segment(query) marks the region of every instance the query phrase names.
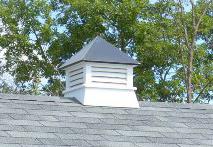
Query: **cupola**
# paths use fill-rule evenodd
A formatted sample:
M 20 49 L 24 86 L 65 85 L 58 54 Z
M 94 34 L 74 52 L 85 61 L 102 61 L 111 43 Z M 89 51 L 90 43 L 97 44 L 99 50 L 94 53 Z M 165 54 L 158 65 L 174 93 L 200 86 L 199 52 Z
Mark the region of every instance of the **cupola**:
M 135 92 L 133 92 L 137 89 L 133 86 L 133 68 L 140 63 L 133 59 L 105 40 L 98 36 L 94 39 L 68 60 L 59 68 L 65 70 L 66 76 L 66 88 L 63 93 L 65 97 L 73 97 L 77 99 L 77 100 L 84 105 L 100 106 L 123 107 L 129 107 L 138 108 L 139 106 L 136 96 Z

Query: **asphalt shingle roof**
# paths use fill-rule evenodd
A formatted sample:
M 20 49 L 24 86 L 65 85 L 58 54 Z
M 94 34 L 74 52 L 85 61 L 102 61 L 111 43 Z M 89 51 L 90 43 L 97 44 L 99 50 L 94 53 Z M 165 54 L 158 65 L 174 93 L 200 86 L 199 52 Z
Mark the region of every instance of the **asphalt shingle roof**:
M 60 67 L 62 69 L 70 65 L 77 63 L 81 61 L 93 62 L 112 63 L 126 64 L 135 65 L 139 64 L 138 62 L 130 57 L 125 53 L 121 51 L 105 40 L 98 36 L 95 38 L 88 44 L 84 47 L 77 53 L 74 55 L 66 62 Z
M 84 106 L 78 103 L 74 100 L 56 97 L 13 95 L 0 94 L 0 147 L 63 147 L 67 146 L 72 147 L 208 147 L 213 146 L 213 105 L 189 104 L 161 103 L 156 103 L 140 102 L 140 108 L 116 108 L 106 107 Z

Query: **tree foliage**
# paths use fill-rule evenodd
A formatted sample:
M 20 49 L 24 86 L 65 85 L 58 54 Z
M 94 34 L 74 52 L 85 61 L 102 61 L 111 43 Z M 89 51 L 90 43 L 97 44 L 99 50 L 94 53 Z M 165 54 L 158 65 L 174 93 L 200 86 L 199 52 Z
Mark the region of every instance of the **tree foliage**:
M 186 1 L 178 0 L 159 0 L 153 3 L 147 0 L 53 0 L 47 1 L 43 0 L 33 1 L 29 0 L 25 1 L 19 0 L 0 0 L 0 16 L 3 27 L 0 39 L 0 46 L 6 50 L 6 63 L 3 69 L 13 75 L 17 86 L 19 90 L 33 94 L 62 95 L 64 73 L 56 68 L 81 49 L 84 44 L 87 43 L 97 35 L 100 35 L 120 49 L 136 59 L 141 63 L 134 71 L 135 75 L 134 79 L 134 83 L 137 88 L 137 96 L 141 100 L 180 102 L 187 100 L 187 102 L 209 102 L 212 97 L 212 74 L 213 24 L 213 5 L 211 0 Z M 48 80 L 44 85 L 44 79 Z
M 19 87 L 24 91 L 30 89 L 29 93 L 39 94 L 41 89 L 39 86 L 43 77 L 48 79 L 48 84 L 53 84 L 59 88 L 57 76 L 60 76 L 60 74 L 56 69 L 56 65 L 48 53 L 48 49 L 52 42 L 54 41 L 55 35 L 54 36 L 53 20 L 51 16 L 52 11 L 52 7 L 45 1 L 25 1 L 19 0 L 15 1 L 9 0 L 1 0 L 0 5 L 0 16 L 4 27 L 4 31 L 0 38 L 0 44 L 2 48 L 6 49 L 5 57 L 6 61 L 5 70 L 14 76 L 16 84 L 21 86 Z M 52 93 L 58 95 L 59 93 L 55 91 Z

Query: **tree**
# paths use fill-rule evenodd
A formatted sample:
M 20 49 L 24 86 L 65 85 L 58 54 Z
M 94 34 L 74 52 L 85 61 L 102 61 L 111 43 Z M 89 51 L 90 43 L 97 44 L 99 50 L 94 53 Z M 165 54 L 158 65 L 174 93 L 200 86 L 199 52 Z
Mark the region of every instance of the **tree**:
M 213 56 L 213 20 L 213 4 L 212 4 L 207 12 L 207 17 L 209 19 L 205 19 L 205 20 L 210 27 L 211 28 L 209 29 L 205 29 L 208 28 L 206 25 L 204 30 L 206 31 L 199 32 L 199 36 L 205 41 L 200 45 L 199 46 L 198 45 L 199 49 L 198 51 L 195 51 L 195 68 L 196 66 L 195 75 L 196 79 L 195 80 L 197 84 L 196 86 L 199 87 L 195 90 L 197 90 L 197 95 L 195 98 L 194 102 L 203 102 L 203 101 L 208 103 L 213 99 L 212 95 L 213 89 L 212 90 L 213 82 L 213 72 L 212 74 L 213 68 L 213 64 L 212 62 L 213 58 L 212 54 Z M 203 58 L 198 58 L 201 57 Z
M 42 0 L 36 1 L 24 1 L 20 0 L 16 1 L 8 0 L 0 0 L 0 17 L 5 31 L 0 37 L 0 46 L 6 50 L 5 57 L 6 55 L 6 65 L 4 66 L 5 70 L 14 76 L 16 84 L 20 86 L 24 90 L 27 86 L 30 90 L 29 93 L 35 94 L 39 94 L 41 89 L 39 86 L 43 77 L 48 79 L 48 85 L 56 82 L 61 74 L 56 68 L 58 62 L 53 62 L 53 61 L 48 53 L 48 48 L 51 44 L 55 37 L 54 32 L 53 18 L 51 17 L 52 9 L 48 2 Z M 62 90 L 61 84 L 56 87 Z M 61 91 L 58 93 L 52 92 L 56 95 L 59 95 Z
M 177 13 L 175 19 L 178 30 L 179 31 L 183 33 L 179 36 L 179 39 L 181 47 L 180 47 L 182 55 L 181 59 L 185 60 L 183 56 L 184 56 L 184 51 L 187 55 L 187 64 L 185 64 L 183 60 L 182 62 L 185 74 L 185 80 L 187 92 L 187 103 L 191 103 L 193 99 L 193 85 L 192 81 L 193 77 L 193 71 L 194 65 L 193 67 L 194 59 L 194 53 L 197 48 L 197 44 L 196 43 L 198 39 L 198 34 L 201 30 L 202 26 L 206 25 L 204 19 L 209 19 L 207 15 L 206 14 L 212 4 L 212 0 L 201 0 L 196 2 L 193 0 L 188 1 L 190 2 L 185 2 L 181 0 L 178 0 L 177 3 L 176 7 Z M 187 9 L 188 4 L 190 6 L 190 10 L 188 13 L 186 9 Z
M 210 75 L 208 76 L 207 80 L 198 79 L 199 76 L 209 75 L 211 68 L 211 61 L 207 54 L 201 58 L 200 52 L 210 53 L 207 48 L 201 48 L 197 42 L 203 38 L 199 35 L 210 31 L 213 25 L 212 20 L 213 22 L 211 10 L 212 1 L 203 1 L 201 0 L 196 2 L 192 1 L 168 1 L 160 0 L 155 3 L 148 6 L 146 11 L 147 19 L 143 19 L 140 23 L 142 27 L 138 30 L 137 41 L 137 53 L 136 53 L 138 60 L 142 63 L 136 71 L 136 79 L 135 79 L 139 92 L 142 97 L 150 96 L 157 101 L 179 101 L 182 96 L 182 100 L 186 91 L 187 95 L 187 102 L 191 102 L 194 94 L 197 97 L 202 98 L 199 93 L 205 91 L 210 93 L 210 89 L 207 87 L 211 85 Z M 200 82 L 200 86 L 196 86 L 198 82 Z M 209 63 L 207 65 L 203 62 Z M 200 61 L 198 65 L 197 61 Z
M 212 98 L 211 94 L 213 91 L 212 87 L 213 81 L 213 76 L 212 72 L 213 70 L 212 55 L 212 51 L 209 50 L 207 45 L 205 43 L 199 46 L 198 45 L 198 50 L 195 51 L 194 66 L 195 67 L 192 81 L 194 86 L 194 93 L 196 93 L 196 95 L 194 101 L 195 102 L 205 102 L 209 103 L 209 102 Z M 200 58 L 201 57 L 203 58 Z
M 172 78 L 173 73 L 176 69 L 179 61 L 177 52 L 178 44 L 174 42 L 175 38 L 175 27 L 173 24 L 173 20 L 172 18 L 174 14 L 172 7 L 175 5 L 172 1 L 158 1 L 155 3 L 150 5 L 144 10 L 143 15 L 145 15 L 138 25 L 138 28 L 136 36 L 136 52 L 137 58 L 141 63 L 136 70 L 135 82 L 138 89 L 139 96 L 143 99 L 150 99 L 158 101 L 178 101 L 178 97 L 181 97 L 183 88 L 179 79 Z
M 63 85 L 64 73 L 57 68 L 80 49 L 93 38 L 98 35 L 104 38 L 120 49 L 139 61 L 141 63 L 134 71 L 134 83 L 137 88 L 137 95 L 140 100 L 144 100 L 178 102 L 183 102 L 187 94 L 187 102 L 204 102 L 204 98 L 211 98 L 212 72 L 212 32 L 213 28 L 212 7 L 212 0 L 185 1 L 179 0 L 159 0 L 152 4 L 147 0 L 78 0 L 52 0 L 48 1 L 42 0 L 35 1 L 25 0 L 27 1 L 0 0 L 0 17 L 3 25 L 4 33 L 0 35 L 0 46 L 6 50 L 6 65 L 2 68 L 14 76 L 18 91 L 22 93 L 57 95 L 62 95 Z M 43 79 L 47 79 L 47 84 L 42 83 Z
M 137 26 L 138 19 L 138 15 L 145 6 L 147 5 L 148 1 L 143 1 L 137 0 L 133 1 L 125 0 L 121 1 L 115 0 L 105 0 L 97 1 L 87 0 L 83 1 L 73 0 L 67 0 L 57 3 L 53 2 L 56 11 L 59 11 L 58 18 L 58 22 L 61 26 L 65 26 L 66 29 L 65 34 L 61 34 L 60 38 L 67 41 L 60 41 L 56 42 L 56 45 L 67 49 L 63 52 L 59 53 L 65 59 L 70 57 L 74 53 L 80 49 L 84 44 L 84 43 L 89 41 L 96 36 L 100 35 L 119 48 L 123 51 L 130 53 L 132 56 L 133 52 L 132 50 L 134 45 L 135 24 Z M 57 48 L 52 49 L 53 54 Z

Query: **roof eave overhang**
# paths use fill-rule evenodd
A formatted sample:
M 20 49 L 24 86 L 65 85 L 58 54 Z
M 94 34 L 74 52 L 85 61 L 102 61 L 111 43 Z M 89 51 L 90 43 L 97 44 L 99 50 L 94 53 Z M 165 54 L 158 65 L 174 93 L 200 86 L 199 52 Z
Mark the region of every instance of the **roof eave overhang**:
M 119 62 L 113 62 L 99 61 L 85 60 L 81 60 L 67 65 L 63 65 L 58 68 L 59 70 L 63 70 L 70 66 L 74 65 L 81 62 L 89 62 L 102 63 L 117 64 L 131 65 L 136 66 L 140 65 L 140 63 L 130 63 L 126 62 L 128 63 L 122 62 L 123 63 Z

